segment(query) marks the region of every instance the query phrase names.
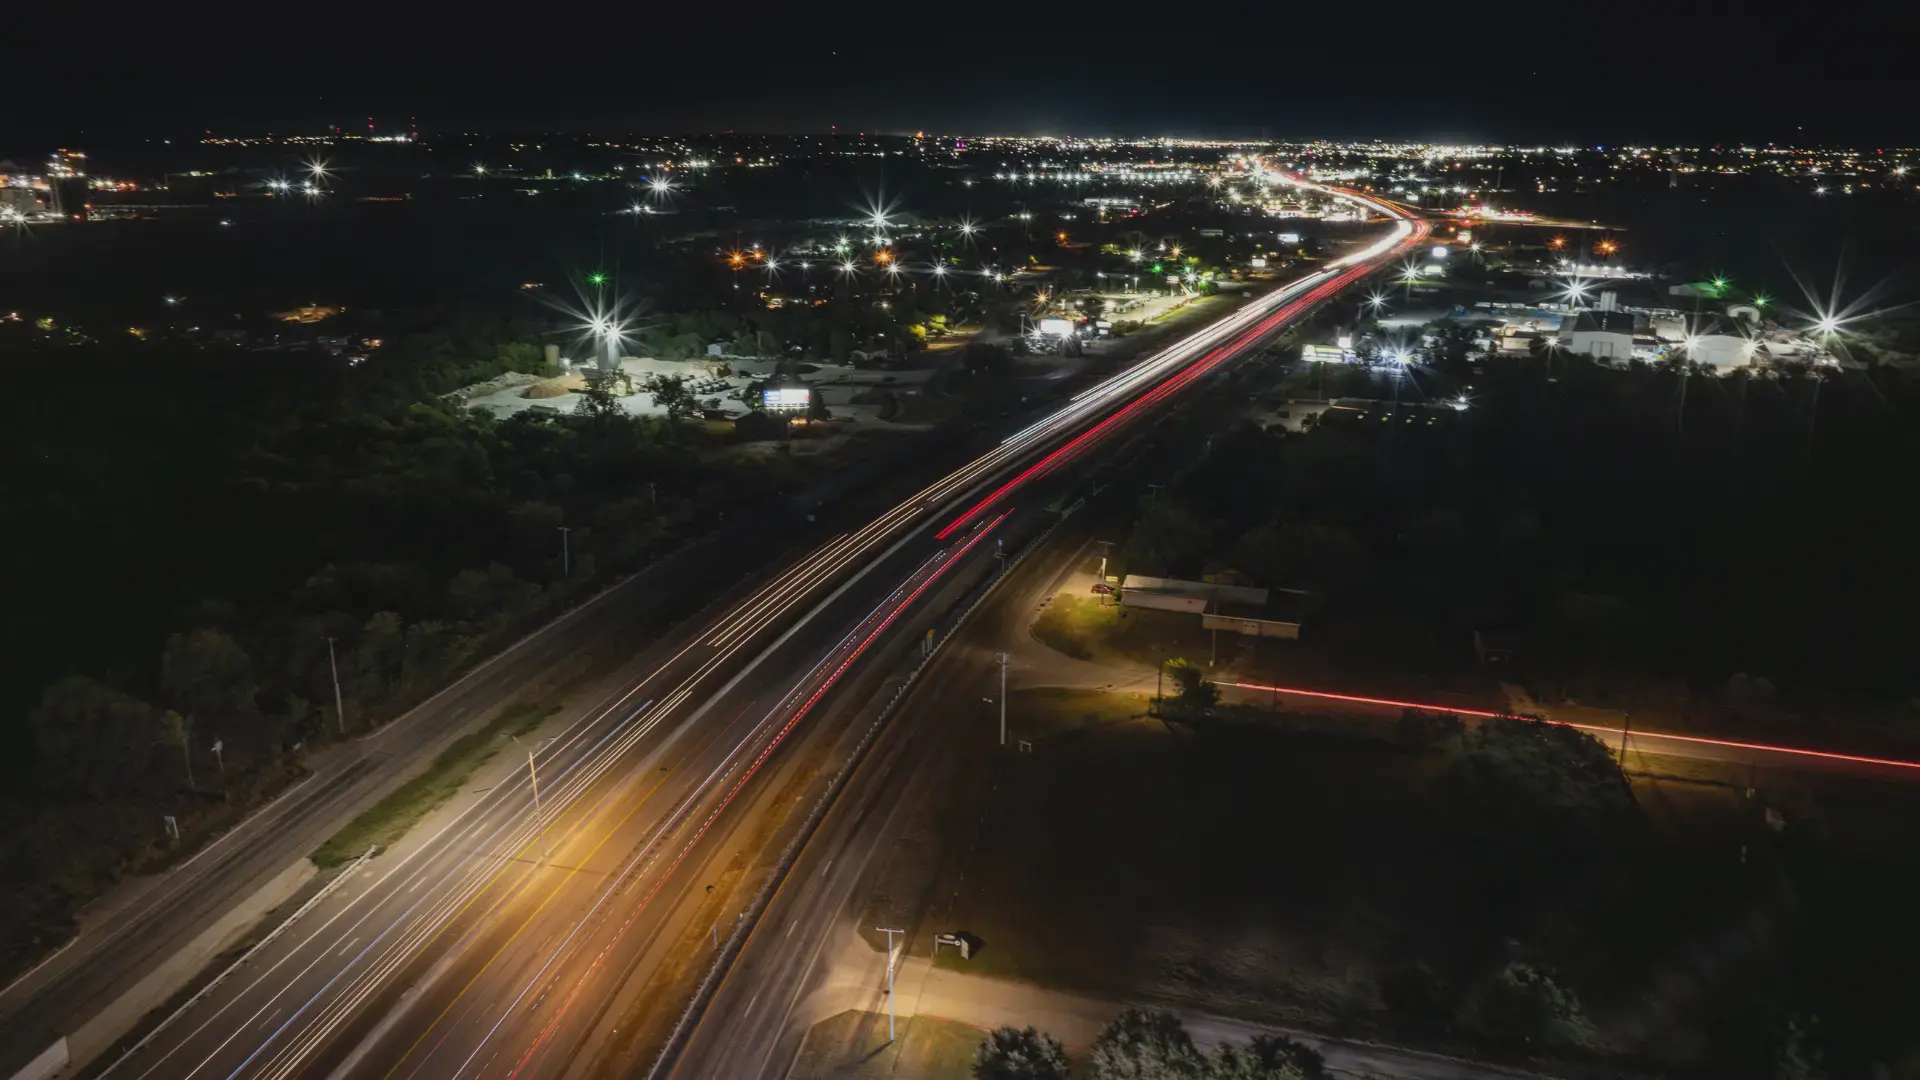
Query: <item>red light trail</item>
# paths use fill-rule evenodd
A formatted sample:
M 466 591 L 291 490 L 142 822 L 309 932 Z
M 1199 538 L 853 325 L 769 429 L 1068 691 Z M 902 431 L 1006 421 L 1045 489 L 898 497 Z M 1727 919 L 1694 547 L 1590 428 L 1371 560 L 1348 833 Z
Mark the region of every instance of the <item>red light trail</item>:
M 1010 479 L 938 531 L 935 538 L 943 541 L 1016 488 L 1029 481 L 1047 475 L 1089 445 L 1128 421 L 1139 411 L 1154 406 L 1189 383 L 1205 375 L 1241 351 L 1294 318 L 1305 309 L 1319 303 L 1375 270 L 1371 265 L 1357 267 L 1318 286 L 1296 300 L 1290 302 L 1225 345 L 1219 346 L 1104 420 Z M 1427 232 L 1422 226 L 1409 243 L 1417 243 Z
M 1527 720 L 1594 732 L 1620 734 L 1623 729 L 1507 713 L 1462 708 L 1430 703 L 1414 702 L 1260 684 L 1235 682 L 1223 684 L 1235 688 L 1385 707 L 1405 708 L 1483 718 L 1507 718 Z M 1642 738 L 1673 741 L 1682 743 L 1772 753 L 1848 763 L 1920 770 L 1920 762 L 1856 755 L 1798 747 L 1754 743 L 1697 736 L 1647 731 L 1639 733 Z
M 775 733 L 658 877 L 574 985 L 572 989 L 511 1070 L 507 1080 L 518 1077 L 537 1054 L 541 1054 L 591 978 L 601 970 L 622 938 L 716 821 L 789 734 L 856 661 L 914 602 L 1006 519 L 1006 512 L 979 530 L 899 600 L 850 650 Z M 637 858 L 631 866 L 639 866 Z

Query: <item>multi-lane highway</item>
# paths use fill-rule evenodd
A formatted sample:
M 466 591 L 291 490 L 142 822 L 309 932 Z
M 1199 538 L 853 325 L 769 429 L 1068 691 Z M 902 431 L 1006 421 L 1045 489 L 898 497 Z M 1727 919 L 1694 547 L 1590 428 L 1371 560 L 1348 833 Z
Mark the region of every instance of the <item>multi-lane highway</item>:
M 830 539 L 702 618 L 534 752 L 532 774 L 517 770 L 448 804 L 394 848 L 365 864 L 191 1005 L 174 1011 L 130 1054 L 104 1060 L 99 1073 L 123 1078 L 532 1077 L 634 1070 L 678 1006 L 691 973 L 685 940 L 705 929 L 718 944 L 739 914 L 738 886 L 764 876 L 770 854 L 786 842 L 820 761 L 831 761 L 886 673 L 874 654 L 898 650 L 990 569 L 1008 511 L 1023 490 L 1088 458 L 1104 441 L 1187 386 L 1232 363 L 1307 311 L 1424 239 L 1428 226 L 1376 205 L 1392 221 L 1380 242 L 1293 282 L 1088 390 L 859 528 Z

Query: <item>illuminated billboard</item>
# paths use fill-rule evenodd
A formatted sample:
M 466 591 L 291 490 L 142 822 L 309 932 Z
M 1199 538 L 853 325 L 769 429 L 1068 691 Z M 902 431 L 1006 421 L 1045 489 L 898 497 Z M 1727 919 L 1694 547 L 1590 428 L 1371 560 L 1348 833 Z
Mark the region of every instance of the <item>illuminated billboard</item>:
M 763 394 L 763 407 L 770 410 L 806 410 L 810 403 L 810 390 L 804 387 L 779 387 L 764 389 Z
M 1071 335 L 1073 328 L 1072 323 L 1066 319 L 1056 318 L 1041 319 L 1038 325 L 1039 332 L 1043 334 L 1065 337 Z

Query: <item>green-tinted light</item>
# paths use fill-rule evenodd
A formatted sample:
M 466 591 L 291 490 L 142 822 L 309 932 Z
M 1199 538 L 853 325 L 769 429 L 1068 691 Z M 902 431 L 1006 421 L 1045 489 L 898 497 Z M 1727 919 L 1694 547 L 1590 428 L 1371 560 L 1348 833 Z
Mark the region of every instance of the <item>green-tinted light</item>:
M 1754 297 L 1753 302 L 1756 307 L 1765 307 L 1769 302 L 1768 298 L 1762 295 Z
M 588 276 L 589 282 L 597 286 L 603 284 L 605 280 L 605 275 L 596 271 Z

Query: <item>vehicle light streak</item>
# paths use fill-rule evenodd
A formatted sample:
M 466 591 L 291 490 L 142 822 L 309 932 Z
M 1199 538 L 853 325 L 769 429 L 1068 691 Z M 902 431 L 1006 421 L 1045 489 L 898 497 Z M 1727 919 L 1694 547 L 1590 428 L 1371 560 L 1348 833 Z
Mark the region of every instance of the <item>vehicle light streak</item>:
M 513 932 L 491 954 L 485 964 L 481 965 L 441 1011 L 397 1060 L 401 1064 L 418 1049 L 421 1043 L 489 969 L 503 957 L 519 937 L 564 890 L 569 882 L 562 876 Z M 643 797 L 631 800 L 625 815 L 611 827 L 603 829 L 591 850 L 573 860 L 575 864 L 586 865 L 618 834 L 619 826 L 646 807 L 648 797 L 664 785 L 665 781 L 657 781 Z M 429 1062 L 453 1030 L 449 1027 L 406 1076 L 410 1080 Z M 717 740 L 727 729 L 722 727 L 709 737 L 708 745 Z M 751 706 L 750 702 L 733 717 L 736 722 Z M 398 1067 L 386 1073 L 390 1078 Z
M 1405 708 L 1483 718 L 1503 718 L 1520 719 L 1612 735 L 1621 735 L 1623 728 L 1579 723 L 1518 714 L 1461 708 L 1431 703 L 1414 702 L 1251 683 L 1234 682 L 1222 684 L 1239 689 L 1394 708 Z M 1688 744 L 1771 753 L 1847 763 L 1920 770 L 1920 762 L 1850 754 L 1800 747 L 1748 742 L 1652 731 L 1639 732 L 1640 737 Z
M 271 1029 L 228 1076 L 235 1080 L 252 1069 L 265 1080 L 285 1080 L 381 989 L 499 883 L 544 827 L 567 817 L 640 742 L 702 692 L 702 683 L 729 664 L 762 633 L 790 623 L 793 611 L 820 595 L 826 583 L 873 564 L 886 543 L 898 550 L 925 519 L 1016 468 L 1037 447 L 1095 419 L 1127 394 L 1164 375 L 1164 382 L 1121 410 L 1129 418 L 1220 363 L 1346 277 L 1329 266 L 1160 354 L 1150 367 L 1139 365 L 990 451 L 929 485 L 853 533 L 835 536 L 764 584 L 717 622 L 712 633 L 689 640 L 662 665 L 566 728 L 545 760 L 568 760 L 535 813 L 526 777 L 519 774 L 476 799 L 365 888 L 345 898 L 344 906 L 195 1028 L 195 1035 L 230 1014 L 252 1013 L 185 1075 L 193 1077 L 212 1066 L 243 1033 L 265 1029 L 261 1022 L 289 1007 L 293 1014 Z M 332 957 L 342 942 L 350 949 L 374 930 L 378 911 L 408 893 L 419 893 L 316 991 L 302 995 L 302 979 Z M 994 500 L 1053 469 L 1125 421 L 1111 417 L 1104 428 L 1083 434 L 995 491 Z M 629 701 L 691 655 L 700 658 L 695 670 L 667 692 L 628 712 Z M 1426 224 L 1401 221 L 1381 251 L 1425 234 Z M 528 885 L 524 880 L 482 906 L 488 918 Z M 192 1035 L 144 1066 L 142 1075 L 154 1074 L 179 1049 L 194 1044 Z M 585 813 L 590 819 L 627 788 L 614 784 Z M 461 857 L 437 868 L 428 856 L 459 848 Z M 863 641 L 833 674 L 833 680 L 867 646 Z M 989 502 L 967 512 L 969 520 L 979 518 Z M 989 529 L 982 529 L 957 551 L 964 551 Z M 127 1062 L 131 1051 L 108 1068 L 103 1076 Z M 925 587 L 950 564 L 943 561 Z M 867 641 L 892 622 L 889 615 Z M 504 820 L 488 824 L 504 808 Z
M 1156 404 L 1193 381 L 1204 376 L 1312 306 L 1323 301 L 1371 271 L 1363 266 L 1327 280 L 1264 318 L 1227 345 L 1219 347 L 1056 450 L 1005 483 L 948 523 L 935 537 L 944 540 L 1019 486 L 1049 473 L 1132 418 L 1135 414 Z M 1425 237 L 1424 227 L 1413 230 L 1417 237 Z
M 929 572 L 917 571 L 913 577 L 922 579 L 902 598 L 898 588 L 888 600 L 893 601 L 876 623 L 877 610 L 860 625 L 867 630 L 811 692 L 759 752 L 668 865 L 575 984 L 571 992 L 508 1075 L 508 1080 L 518 1076 L 535 1054 L 541 1050 L 568 1013 L 589 980 L 601 969 L 622 938 L 688 855 L 777 748 L 859 658 L 911 605 L 1006 519 L 1009 510 L 976 531 Z M 806 678 L 782 702 L 807 689 Z M 602 898 L 611 897 L 621 884 L 617 881 Z M 779 705 L 767 715 L 769 723 L 779 715 Z

